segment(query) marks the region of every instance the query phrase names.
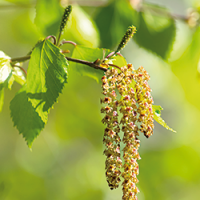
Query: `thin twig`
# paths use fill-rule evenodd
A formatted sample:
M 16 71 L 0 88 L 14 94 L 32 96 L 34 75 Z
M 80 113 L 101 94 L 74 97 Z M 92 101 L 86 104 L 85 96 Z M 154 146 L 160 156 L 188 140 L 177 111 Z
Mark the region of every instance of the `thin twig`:
M 114 54 L 115 56 L 115 52 L 114 51 L 110 53 L 106 56 L 107 60 L 108 58 L 113 56 Z M 118 51 L 116 54 L 123 57 L 122 54 L 121 55 Z
M 82 64 L 87 65 L 93 68 L 98 69 L 105 71 L 107 71 L 107 69 L 102 67 L 98 65 L 93 62 L 91 62 L 83 60 L 73 58 L 69 57 L 64 57 L 69 61 L 70 61 Z M 30 59 L 30 57 L 32 56 L 28 55 L 27 56 L 16 58 L 11 59 L 11 62 L 23 62 Z
M 93 68 L 98 69 L 105 71 L 107 71 L 107 69 L 95 64 L 94 62 L 91 62 L 83 60 L 73 58 L 69 57 L 64 57 L 69 61 L 70 61 L 82 64 L 87 65 Z
M 23 62 L 30 59 L 30 57 L 32 56 L 28 55 L 23 57 L 13 58 L 12 57 L 11 62 Z

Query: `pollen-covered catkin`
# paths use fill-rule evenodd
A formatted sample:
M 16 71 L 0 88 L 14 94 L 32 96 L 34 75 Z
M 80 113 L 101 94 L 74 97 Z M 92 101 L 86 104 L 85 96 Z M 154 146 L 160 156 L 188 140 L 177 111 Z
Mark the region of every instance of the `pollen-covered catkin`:
M 151 136 L 153 133 L 154 126 L 153 121 L 153 111 L 152 107 L 153 99 L 151 95 L 151 89 L 148 84 L 148 79 L 149 81 L 150 77 L 145 69 L 141 66 L 136 70 L 135 77 L 136 82 L 135 86 L 136 90 L 136 94 L 137 102 L 139 106 L 137 112 L 139 113 L 139 117 L 138 121 L 141 122 L 140 130 L 147 138 Z
M 122 184 L 123 195 L 122 199 L 125 200 L 136 200 L 137 198 L 136 194 L 139 192 L 138 187 L 137 189 L 136 183 L 138 183 L 138 180 L 136 176 L 139 174 L 139 169 L 137 161 L 140 157 L 138 152 L 139 142 L 140 142 L 137 137 L 139 135 L 138 131 L 138 127 L 136 123 L 137 121 L 137 107 L 135 99 L 135 92 L 133 88 L 129 86 L 131 85 L 129 84 L 133 82 L 134 73 L 133 75 L 134 70 L 132 65 L 128 63 L 127 67 L 125 67 L 121 68 L 122 72 L 119 74 L 123 74 L 124 78 L 118 83 L 118 88 L 119 90 L 121 95 L 121 99 L 119 103 L 120 107 L 120 112 L 122 113 L 122 117 L 120 123 L 121 125 L 122 123 L 122 130 L 124 134 L 123 139 L 123 144 L 124 142 L 125 146 L 123 149 L 123 155 L 124 163 L 123 167 L 124 171 L 121 176 L 125 179 L 124 180 Z
M 106 162 L 106 173 L 107 181 L 111 189 L 119 187 L 120 175 L 124 180 L 122 184 L 123 195 L 122 200 L 137 200 L 137 194 L 139 190 L 136 185 L 138 182 L 137 176 L 139 173 L 139 166 L 137 161 L 141 159 L 137 149 L 140 147 L 139 133 L 143 133 L 147 138 L 152 135 L 154 126 L 153 121 L 153 111 L 152 107 L 153 99 L 151 95 L 151 90 L 148 84 L 149 76 L 144 67 L 139 67 L 136 71 L 131 64 L 127 64 L 127 66 L 121 67 L 119 72 L 114 68 L 106 70 L 105 76 L 102 77 L 102 83 L 103 93 L 105 96 L 101 101 L 104 105 L 101 110 L 105 115 L 102 121 L 106 126 L 104 133 L 103 143 L 107 146 L 104 153 L 107 157 Z M 122 140 L 124 144 L 123 155 L 124 164 L 122 166 L 122 162 L 120 158 L 120 142 L 121 140 L 118 134 L 121 130 L 123 133 L 123 138 Z M 121 96 L 117 100 L 117 93 Z M 119 120 L 118 109 L 121 116 Z
M 106 75 L 102 77 L 102 82 L 103 94 L 106 96 L 100 101 L 105 105 L 101 108 L 101 112 L 106 114 L 102 120 L 103 123 L 107 126 L 104 131 L 103 143 L 105 144 L 106 148 L 103 153 L 107 156 L 105 164 L 107 181 L 110 188 L 113 189 L 117 188 L 119 186 L 120 178 L 121 171 L 119 169 L 121 168 L 122 162 L 120 156 L 120 138 L 118 134 L 120 131 L 118 119 L 118 114 L 117 110 L 118 106 L 118 101 L 116 97 L 115 89 L 116 77 L 118 73 L 114 68 L 110 70 L 109 70 L 104 74 Z

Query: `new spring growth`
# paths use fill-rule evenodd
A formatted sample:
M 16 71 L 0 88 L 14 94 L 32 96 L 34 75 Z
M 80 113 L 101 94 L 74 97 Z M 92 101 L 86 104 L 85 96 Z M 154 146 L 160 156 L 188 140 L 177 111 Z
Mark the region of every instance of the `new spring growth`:
M 69 16 L 72 10 L 72 6 L 70 5 L 67 7 L 66 7 L 63 15 L 60 27 L 60 32 L 62 32 L 69 18 Z
M 133 36 L 136 31 L 136 27 L 134 26 L 129 26 L 119 45 L 118 46 L 117 51 L 116 49 L 115 54 L 124 48 L 125 46 L 128 42 Z

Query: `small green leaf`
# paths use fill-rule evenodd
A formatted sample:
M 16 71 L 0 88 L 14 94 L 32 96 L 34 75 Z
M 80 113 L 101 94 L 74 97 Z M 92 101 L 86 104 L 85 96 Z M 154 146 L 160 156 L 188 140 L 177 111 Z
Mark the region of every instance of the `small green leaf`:
M 12 73 L 13 73 L 13 69 L 12 71 L 9 78 L 7 85 L 7 88 L 11 90 L 13 84 L 15 80 L 15 79 Z
M 23 135 L 23 136 L 27 142 L 27 143 L 30 149 L 32 145 L 32 144 L 34 140 L 39 134 L 44 127 L 45 123 L 43 122 L 41 118 L 36 111 L 36 110 L 28 100 L 28 97 L 26 93 L 26 83 L 15 96 L 11 102 L 10 103 L 10 108 L 12 121 L 19 131 L 19 133 Z
M 64 86 L 67 81 L 67 76 L 66 69 L 68 68 L 68 64 L 63 54 L 61 54 L 59 48 L 54 45 L 48 40 L 44 40 L 35 47 L 32 53 L 27 73 L 27 89 L 26 91 L 30 101 L 42 119 L 46 124 L 47 120 L 47 116 L 50 109 L 56 101 Z
M 153 109 L 155 113 L 155 114 L 160 115 L 161 115 L 161 110 L 163 110 L 163 108 L 159 105 L 153 105 Z
M 105 50 L 99 48 L 90 48 L 82 46 L 77 45 L 74 49 L 72 57 L 74 58 L 83 60 L 93 62 L 98 59 L 103 59 L 104 54 L 104 50 L 105 51 L 105 57 L 111 51 L 109 50 Z M 80 73 L 80 74 L 84 76 L 88 76 L 95 79 L 98 83 L 99 82 L 104 74 L 105 73 L 101 70 L 95 69 L 86 65 L 81 64 L 77 63 L 72 63 L 71 61 L 70 66 L 70 70 L 74 70 Z
M 112 61 L 112 65 L 113 64 L 119 67 L 122 67 L 127 65 L 127 63 L 124 57 L 120 55 L 116 55 L 112 57 L 111 56 Z
M 162 107 L 157 105 L 153 105 L 153 110 L 154 120 L 156 121 L 161 125 L 167 129 L 173 132 L 177 132 L 175 131 L 169 127 L 166 123 L 161 117 L 161 110 L 163 110 L 163 108 Z

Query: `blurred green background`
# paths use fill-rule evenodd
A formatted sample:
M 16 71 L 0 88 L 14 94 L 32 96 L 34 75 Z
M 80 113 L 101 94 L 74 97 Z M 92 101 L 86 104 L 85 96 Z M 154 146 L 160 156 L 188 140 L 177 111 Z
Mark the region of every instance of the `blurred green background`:
M 108 188 L 105 176 L 103 148 L 102 140 L 104 127 L 101 122 L 100 106 L 101 86 L 95 80 L 85 76 L 81 76 L 73 72 L 69 72 L 68 83 L 54 108 L 49 115 L 49 120 L 45 128 L 33 143 L 32 152 L 28 148 L 23 138 L 14 127 L 10 117 L 9 103 L 21 86 L 15 83 L 11 91 L 6 89 L 4 106 L 0 116 L 0 200 L 101 200 L 120 200 L 122 196 L 121 188 L 112 191 Z M 155 104 L 163 106 L 162 117 L 177 133 L 170 132 L 155 122 L 155 128 L 154 135 L 147 139 L 141 135 L 141 141 L 140 154 L 142 158 L 139 162 L 140 169 L 139 182 L 138 186 L 140 190 L 138 200 L 186 200 L 191 199 L 196 200 L 200 199 L 200 125 L 199 121 L 200 117 L 200 66 L 199 62 L 200 56 L 200 28 L 190 28 L 187 23 L 175 20 L 176 32 L 175 41 L 168 60 L 164 60 L 159 56 L 140 47 L 133 40 L 129 42 L 125 49 L 121 52 L 125 58 L 137 68 L 141 65 L 147 70 L 151 77 L 150 83 Z M 36 5 L 43 4 L 45 9 L 40 11 L 40 19 L 36 18 L 35 22 L 41 28 L 39 32 L 33 22 L 36 15 L 35 10 L 36 1 L 27 0 L 10 0 L 6 1 L 0 0 L 0 49 L 12 58 L 26 55 L 40 38 L 52 34 L 56 34 L 56 28 L 60 18 L 60 10 L 56 14 L 54 10 L 57 5 L 57 1 L 38 0 Z M 102 47 L 102 38 L 100 27 L 95 24 L 100 22 L 96 18 L 101 7 L 107 5 L 108 0 L 96 1 L 76 1 L 62 1 L 63 4 L 72 3 L 73 7 L 73 13 L 63 38 L 71 40 L 89 47 Z M 171 13 L 183 16 L 187 14 L 187 9 L 198 3 L 190 0 L 167 0 L 147 0 L 147 2 L 167 7 Z M 109 35 L 112 30 L 104 29 L 104 36 Z M 71 45 L 63 47 L 72 50 Z M 106 23 L 103 15 L 102 24 Z M 119 29 L 120 34 L 124 32 Z M 25 67 L 29 66 L 27 61 Z M 113 30 L 117 30 L 117 26 Z M 162 47 L 162 43 L 158 44 Z

